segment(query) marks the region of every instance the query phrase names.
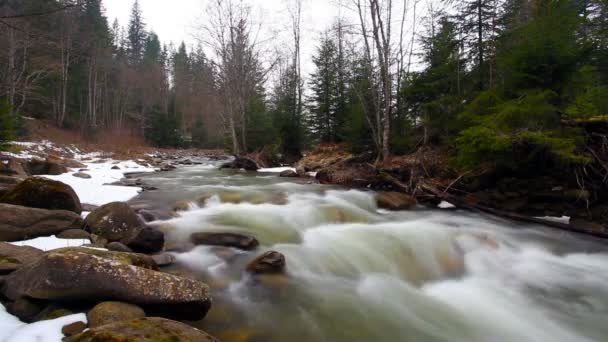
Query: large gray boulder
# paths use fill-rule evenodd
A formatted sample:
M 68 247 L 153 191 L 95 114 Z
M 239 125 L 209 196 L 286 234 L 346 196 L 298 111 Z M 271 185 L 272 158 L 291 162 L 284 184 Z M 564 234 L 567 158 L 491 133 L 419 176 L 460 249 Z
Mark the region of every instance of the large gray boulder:
M 36 208 L 54 210 L 66 210 L 81 214 L 82 210 L 82 206 L 78 197 L 72 188 L 68 185 L 60 182 L 38 177 L 31 177 L 18 184 L 10 191 L 0 198 L 0 203 L 4 203 Z
M 128 204 L 121 202 L 114 202 L 102 206 L 90 213 L 85 220 L 85 224 L 86 230 L 93 234 L 100 236 L 111 242 L 119 241 L 126 245 L 138 236 L 137 235 L 145 228 L 145 224 L 132 208 Z
M 164 246 L 164 234 L 161 232 L 147 226 L 140 217 L 128 204 L 120 202 L 114 202 L 98 208 L 88 215 L 85 221 L 85 229 L 91 233 L 106 239 L 110 242 L 119 242 L 127 246 L 137 252 L 153 254 L 161 251 Z
M 30 239 L 38 237 L 56 235 L 64 231 L 72 229 L 78 229 L 82 227 L 83 221 L 81 217 L 72 211 L 56 210 L 49 210 L 25 207 L 6 204 L 0 204 L 0 241 L 18 241 Z
M 111 300 L 135 304 L 144 307 L 149 307 L 152 312 L 159 310 L 170 315 L 176 314 L 191 320 L 199 320 L 205 316 L 211 304 L 208 286 L 202 282 L 156 271 L 156 264 L 146 256 L 129 253 L 104 252 L 86 248 L 73 248 L 60 250 L 50 251 L 36 261 L 17 270 L 5 279 L 2 289 L 3 296 L 13 301 L 25 297 L 36 300 L 59 301 L 98 301 Z
M 113 323 L 90 329 L 80 334 L 64 339 L 65 342 L 87 342 L 110 341 L 133 341 L 146 342 L 169 341 L 192 342 L 218 342 L 220 341 L 204 332 L 186 324 L 161 318 L 144 318 L 135 320 Z

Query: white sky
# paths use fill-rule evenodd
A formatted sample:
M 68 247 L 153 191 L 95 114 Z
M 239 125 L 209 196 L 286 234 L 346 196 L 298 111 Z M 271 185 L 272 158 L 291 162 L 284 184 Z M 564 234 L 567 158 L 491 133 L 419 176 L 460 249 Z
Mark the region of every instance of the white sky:
M 197 29 L 205 20 L 205 11 L 209 0 L 140 0 L 144 18 L 147 28 L 157 33 L 164 44 L 172 42 L 177 46 L 184 40 L 188 47 L 196 44 Z M 304 68 L 307 73 L 312 71 L 311 56 L 315 52 L 318 39 L 321 33 L 332 25 L 340 13 L 338 2 L 348 4 L 351 0 L 303 0 L 302 28 L 302 56 Z M 291 46 L 292 42 L 290 27 L 290 16 L 287 8 L 291 0 L 243 0 L 252 4 L 252 14 L 253 20 L 261 20 L 264 31 L 276 46 L 285 47 Z M 120 25 L 127 26 L 132 6 L 135 0 L 103 0 L 106 10 L 106 14 L 111 25 L 114 20 L 118 18 Z M 354 13 L 346 9 L 342 9 L 342 15 L 355 21 Z M 423 12 L 423 4 L 418 9 L 419 13 Z M 409 0 L 410 3 L 417 0 Z

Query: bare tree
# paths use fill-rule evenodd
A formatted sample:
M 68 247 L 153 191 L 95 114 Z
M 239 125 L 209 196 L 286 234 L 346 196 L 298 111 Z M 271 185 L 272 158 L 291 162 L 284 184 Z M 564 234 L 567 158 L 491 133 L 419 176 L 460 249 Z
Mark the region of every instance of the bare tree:
M 250 18 L 251 8 L 240 2 L 233 0 L 214 0 L 208 8 L 209 22 L 204 29 L 208 39 L 202 40 L 215 52 L 213 63 L 217 70 L 218 84 L 223 110 L 220 114 L 232 141 L 233 153 L 237 154 L 247 150 L 247 109 L 251 101 L 256 94 L 257 87 L 262 83 L 265 76 L 260 63 L 260 51 L 257 40 L 257 34 L 252 31 L 252 24 Z
M 394 79 L 393 74 L 394 64 L 394 47 L 392 43 L 392 24 L 394 4 L 392 0 L 353 0 L 359 17 L 365 50 L 366 59 L 370 69 L 378 68 L 380 77 L 379 82 L 380 92 L 374 114 L 375 124 L 371 126 L 374 134 L 374 141 L 378 150 L 378 160 L 387 160 L 390 155 L 390 144 L 391 122 L 394 97 Z

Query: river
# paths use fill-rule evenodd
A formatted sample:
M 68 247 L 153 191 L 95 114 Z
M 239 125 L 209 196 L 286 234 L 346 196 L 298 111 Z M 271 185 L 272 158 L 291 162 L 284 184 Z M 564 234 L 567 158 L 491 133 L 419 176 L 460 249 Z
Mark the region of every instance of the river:
M 189 322 L 226 342 L 257 341 L 325 341 L 329 342 L 354 341 L 607 341 L 608 334 L 608 250 L 601 241 L 537 226 L 526 225 L 461 211 L 418 209 L 400 212 L 378 211 L 373 193 L 312 184 L 306 180 L 280 178 L 275 174 L 218 171 L 219 162 L 202 158 L 203 165 L 181 168 L 172 172 L 151 174 L 142 178 L 160 190 L 141 194 L 132 201 L 132 205 L 163 210 L 180 200 L 191 201 L 191 207 L 176 218 L 156 223 L 166 234 L 167 246 L 176 251 L 177 264 L 168 270 L 201 279 L 211 285 L 215 303 L 203 322 Z M 241 252 L 229 249 L 189 245 L 189 235 L 199 231 L 248 233 L 257 237 L 262 246 L 254 252 Z M 288 276 L 253 280 L 242 272 L 247 262 L 268 249 L 278 251 L 286 256 Z

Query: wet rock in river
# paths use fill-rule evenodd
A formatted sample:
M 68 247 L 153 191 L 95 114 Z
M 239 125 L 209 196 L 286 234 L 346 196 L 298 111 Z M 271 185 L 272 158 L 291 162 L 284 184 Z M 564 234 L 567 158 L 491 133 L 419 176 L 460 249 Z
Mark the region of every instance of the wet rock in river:
M 142 253 L 151 254 L 157 253 L 163 250 L 164 245 L 165 241 L 164 233 L 155 229 L 149 227 L 145 227 L 135 236 L 135 238 L 131 239 L 127 245 L 131 249 L 136 252 Z
M 379 208 L 390 210 L 394 210 L 394 211 L 411 209 L 412 207 L 416 206 L 416 199 L 413 197 L 404 193 L 394 192 L 378 192 L 376 196 L 376 200 Z
M 143 309 L 135 305 L 121 302 L 104 302 L 97 305 L 88 312 L 87 315 L 88 324 L 89 328 L 94 328 L 108 324 L 118 322 L 137 319 L 145 318 L 146 315 Z
M 172 254 L 166 253 L 160 253 L 162 254 L 151 255 L 151 257 L 156 263 L 159 267 L 162 267 L 171 265 L 175 263 L 175 258 Z
M 141 255 L 126 253 L 107 252 L 82 248 L 54 250 L 47 253 L 35 262 L 25 266 L 7 277 L 1 290 L 5 297 L 13 301 L 24 297 L 52 301 L 87 301 L 112 300 L 136 304 L 169 315 L 176 315 L 189 320 L 198 320 L 203 318 L 211 305 L 208 286 L 202 282 L 155 271 L 157 267 L 153 260 Z M 139 261 L 136 265 L 133 261 Z M 145 260 L 146 264 L 140 262 Z
M 78 335 L 64 339 L 65 342 L 86 342 L 109 341 L 131 341 L 146 342 L 169 341 L 200 342 L 219 342 L 218 340 L 204 332 L 188 325 L 182 323 L 161 318 L 145 318 L 141 319 L 113 323 L 88 330 Z
M 38 177 L 31 177 L 18 184 L 9 192 L 0 198 L 0 202 L 10 204 L 28 207 L 53 210 L 66 210 L 81 214 L 82 210 L 82 206 L 78 197 L 72 188 L 68 185 L 60 182 Z
M 127 246 L 119 242 L 114 242 L 107 244 L 106 247 L 109 251 L 124 252 L 129 253 L 133 252 L 133 250 Z
M 80 229 L 83 223 L 82 218 L 72 211 L 56 210 L 49 210 L 25 207 L 6 204 L 0 204 L 0 241 L 18 241 L 30 239 L 38 237 L 55 235 L 67 230 L 74 229 Z
M 260 166 L 257 162 L 250 158 L 246 157 L 238 157 L 233 161 L 225 164 L 220 167 L 223 169 L 227 168 L 232 169 L 243 169 L 247 171 L 256 171 L 261 168 Z
M 205 245 L 229 247 L 245 250 L 251 250 L 256 249 L 259 245 L 258 241 L 254 236 L 237 233 L 208 233 L 202 232 L 200 233 L 195 233 L 191 235 L 191 241 L 197 245 Z
M 247 265 L 246 269 L 249 273 L 256 274 L 281 274 L 285 272 L 286 268 L 286 261 L 284 255 L 278 252 L 274 251 L 269 251 L 256 258 Z
M 128 204 L 120 202 L 113 202 L 100 207 L 89 214 L 85 220 L 85 226 L 87 231 L 105 238 L 110 242 L 119 241 L 127 245 L 136 238 L 140 231 L 145 228 L 145 224 Z
M 280 177 L 287 178 L 298 178 L 299 176 L 299 175 L 296 171 L 292 170 L 286 170 L 280 173 Z

